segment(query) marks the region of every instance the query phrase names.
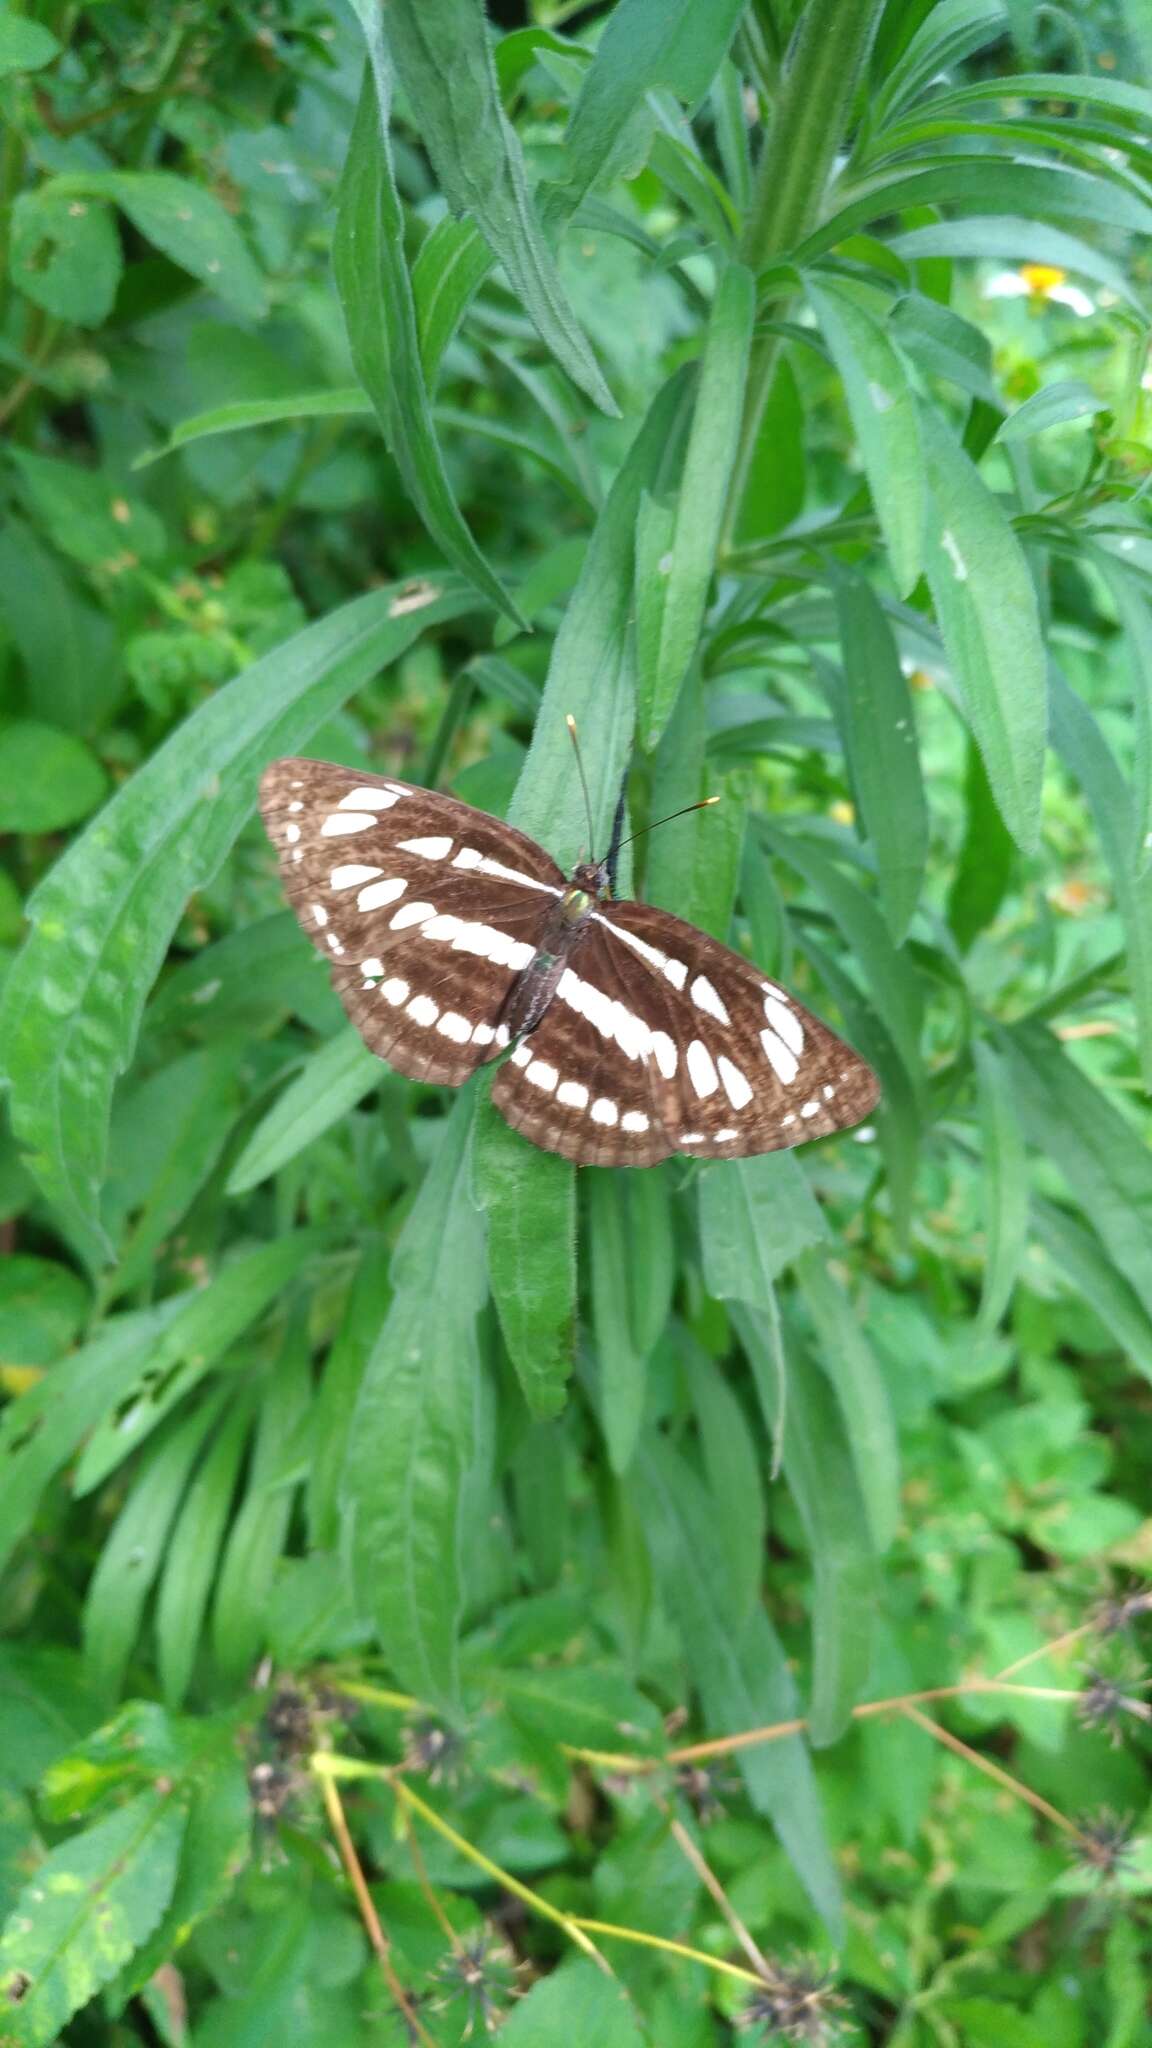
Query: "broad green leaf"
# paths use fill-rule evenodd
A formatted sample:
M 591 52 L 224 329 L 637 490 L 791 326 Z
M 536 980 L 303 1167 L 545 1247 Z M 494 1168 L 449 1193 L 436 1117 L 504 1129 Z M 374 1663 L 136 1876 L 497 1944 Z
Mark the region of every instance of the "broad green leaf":
M 74 2011 L 120 1970 L 152 1932 L 172 1895 L 187 1814 L 184 1806 L 166 1785 L 143 1793 L 83 1832 L 60 1843 L 39 1866 L 0 1936 L 0 1999 L 3 2003 L 3 2048 L 49 2048 Z
M 822 1247 L 805 1252 L 797 1263 L 797 1279 L 815 1331 L 817 1359 L 835 1393 L 872 1544 L 879 1553 L 887 1549 L 896 1535 L 900 1511 L 900 1458 L 892 1407 L 880 1367 L 857 1311 L 844 1292 Z
M 0 596 L 7 629 L 26 667 L 25 698 L 30 715 L 74 733 L 88 734 L 98 729 L 122 688 L 116 636 L 110 618 L 80 592 L 73 577 L 29 525 L 10 515 L 0 530 Z
M 49 1369 L 27 1392 L 8 1402 L 0 1413 L 0 1562 L 5 1562 L 30 1525 L 44 1488 L 77 1450 L 90 1430 L 129 1396 L 166 1331 L 191 1298 L 187 1295 L 170 1299 L 159 1307 L 109 1319 L 94 1339 Z
M 1023 100 L 1055 101 L 1077 107 L 1088 107 L 1107 115 L 1123 126 L 1132 125 L 1145 130 L 1152 121 L 1152 91 L 1130 80 L 1067 72 L 1017 73 L 1013 71 L 1002 77 L 988 76 L 959 85 L 953 84 L 934 98 L 934 110 L 961 111 L 990 101 Z
M 902 105 L 918 98 L 929 82 L 1005 32 L 1006 18 L 1003 0 L 938 0 L 921 23 L 876 93 L 872 113 L 877 126 L 882 128 Z
M 899 594 L 904 597 L 912 591 L 922 572 L 925 513 L 924 468 L 915 396 L 902 358 L 885 328 L 850 291 L 825 279 L 805 278 L 805 288 L 838 371 Z
M 391 1293 L 388 1252 L 383 1239 L 373 1235 L 364 1241 L 340 1322 L 326 1360 L 317 1395 L 314 1424 L 315 1448 L 307 1478 L 307 1511 L 312 1550 L 334 1549 L 339 1539 L 341 1489 L 354 1410 L 364 1370 L 386 1316 Z
M 813 1663 L 809 1725 L 812 1742 L 820 1747 L 836 1740 L 848 1724 L 851 1712 L 866 1688 L 870 1669 L 876 1597 L 873 1540 L 845 1428 L 826 1381 L 801 1343 L 790 1342 L 782 1457 L 784 1475 L 804 1525 L 815 1575 L 812 1614 Z M 752 1370 L 768 1429 L 775 1430 L 779 1416 L 780 1384 L 774 1365 L 771 1333 L 762 1315 L 738 1305 L 733 1317 Z
M 18 194 L 12 212 L 12 237 L 9 261 L 11 280 L 26 297 L 58 320 L 84 327 L 99 328 L 112 310 L 123 267 L 119 236 L 108 206 L 98 202 L 70 200 L 46 187 Z M 0 37 L 5 24 L 0 18 Z
M 237 399 L 192 415 L 176 424 L 164 445 L 137 458 L 134 468 L 142 468 L 175 451 L 205 439 L 265 426 L 318 418 L 369 416 L 373 410 L 370 398 L 359 387 L 352 386 L 282 395 Z
M 1066 766 L 1079 782 L 1087 800 L 1110 874 L 1128 948 L 1128 969 L 1133 1006 L 1136 1014 L 1139 1054 L 1146 1085 L 1152 1087 L 1152 866 L 1147 865 L 1143 846 L 1137 851 L 1138 834 L 1133 791 L 1122 775 L 1094 716 L 1055 669 L 1052 675 L 1052 740 Z
M 605 1973 L 591 1960 L 578 1959 L 565 1962 L 560 1968 L 538 1979 L 525 1997 L 515 2003 L 499 2031 L 508 2048 L 553 2048 L 561 2040 L 596 2043 L 596 2048 L 643 2048 L 646 2037 L 637 2021 L 635 2004 L 622 1983 Z
M 89 1310 L 90 1294 L 81 1278 L 67 1267 L 40 1256 L 9 1252 L 0 1265 L 0 1367 L 47 1365 L 67 1350 Z
M 135 1475 L 132 1488 L 106 1540 L 88 1588 L 82 1623 L 88 1672 L 95 1689 L 109 1702 L 117 1697 L 135 1643 L 144 1606 L 162 1560 L 164 1548 L 193 1467 L 230 1391 L 223 1389 L 181 1418 L 148 1449 Z
M 15 447 L 9 452 L 19 490 L 39 528 L 60 551 L 87 567 L 115 572 L 126 552 L 144 561 L 158 560 L 167 546 L 164 524 L 157 513 L 139 497 L 115 488 L 108 476 L 74 462 Z
M 983 262 L 999 259 L 1012 263 L 1041 264 L 1093 280 L 1146 322 L 1148 311 L 1124 268 L 1081 238 L 1028 217 L 1005 215 L 937 222 L 892 236 L 887 246 L 906 261 L 918 264 L 927 258 L 965 258 Z
M 734 538 L 738 547 L 779 533 L 802 515 L 807 489 L 806 423 L 797 377 L 786 355 L 780 356 L 761 419 L 739 509 Z
M 102 1264 L 110 1250 L 98 1221 L 112 1089 L 132 1055 L 143 1004 L 187 898 L 213 877 L 254 804 L 260 768 L 275 755 L 296 751 L 331 712 L 404 650 L 432 623 L 459 615 L 471 601 L 455 578 L 448 585 L 411 592 L 393 585 L 352 601 L 296 635 L 203 703 L 115 796 L 88 831 L 75 840 L 34 892 L 27 909 L 34 929 L 7 978 L 0 1020 L 0 1043 L 11 1089 L 13 1130 L 31 1153 L 29 1164 L 72 1238 L 92 1265 Z
M 95 1488 L 151 1433 L 179 1401 L 211 1371 L 242 1334 L 281 1296 L 316 1247 L 316 1238 L 299 1231 L 234 1257 L 203 1288 L 176 1301 L 177 1312 L 146 1358 L 135 1383 L 119 1401 L 114 1412 L 102 1416 L 85 1445 L 74 1478 L 74 1490 L 81 1496 Z
M 961 950 L 966 952 L 980 933 L 992 924 L 1009 889 L 1017 859 L 1016 848 L 996 806 L 980 749 L 969 739 L 964 787 L 965 831 L 947 899 L 948 923 Z
M 1047 715 L 1046 667 L 1034 587 L 1025 556 L 1004 509 L 933 411 L 922 414 L 927 472 L 933 505 L 926 568 L 946 653 L 1004 821 L 1025 853 L 1037 846 Z
M 640 742 L 649 751 L 656 745 L 668 721 L 698 643 L 711 582 L 743 410 L 744 387 L 755 307 L 753 275 L 735 262 L 724 270 L 715 295 L 704 343 L 696 398 L 668 556 L 657 559 L 656 572 L 664 578 L 658 637 L 642 638 L 639 645 L 638 718 Z
M 1061 379 L 1037 391 L 1012 412 L 997 431 L 996 439 L 1001 443 L 1023 441 L 1048 428 L 1098 413 L 1103 409 L 1101 397 L 1080 379 Z
M 731 1584 L 716 1530 L 717 1506 L 691 1468 L 667 1440 L 656 1439 L 643 1451 L 638 1467 L 638 1496 L 667 1602 L 679 1621 L 689 1673 L 699 1692 L 705 1725 L 710 1735 L 742 1732 L 796 1717 L 796 1695 L 787 1660 L 764 1609 L 758 1608 L 741 1629 L 731 1627 Z M 770 1817 L 812 1903 L 823 1918 L 834 1941 L 840 1938 L 842 1911 L 838 1878 L 826 1839 L 816 1784 L 802 1738 L 792 1736 L 738 1752 L 739 1768 L 754 1808 Z
M 51 31 L 37 22 L 7 11 L 0 19 L 0 76 L 37 71 L 53 61 L 61 52 L 63 46 Z
M 694 1347 L 686 1359 L 688 1383 L 699 1429 L 705 1479 L 715 1505 L 715 1529 L 726 1558 L 732 1592 L 731 1613 L 738 1626 L 748 1621 L 759 1598 L 765 1559 L 766 1512 L 758 1448 L 740 1402 L 713 1359 Z
M 418 1697 L 451 1707 L 457 1696 L 457 1627 L 461 1598 L 459 1549 L 465 1535 L 460 1519 L 460 1489 L 472 1458 L 478 1361 L 475 1320 L 485 1294 L 483 1222 L 471 1199 L 469 1154 L 473 1104 L 469 1094 L 457 1100 L 440 1137 L 438 1152 L 406 1224 L 392 1263 L 393 1299 L 366 1368 L 353 1419 L 343 1500 L 343 1536 L 359 1611 L 374 1620 L 391 1669 Z
M 635 1247 L 630 1239 L 623 1173 L 610 1169 L 589 1169 L 583 1177 L 588 1193 L 587 1241 L 591 1266 L 592 1321 L 597 1369 L 598 1408 L 611 1470 L 618 1475 L 629 1469 L 639 1441 L 647 1389 L 648 1353 L 639 1343 L 633 1301 Z
M 244 1389 L 234 1401 L 189 1485 L 168 1545 L 156 1603 L 156 1650 L 160 1680 L 166 1702 L 174 1708 L 181 1703 L 190 1683 L 211 1592 L 217 1578 L 219 1557 L 253 1417 L 254 1388 Z
M 1015 1097 L 1002 1061 L 989 1045 L 979 1040 L 972 1045 L 977 1081 L 980 1140 L 984 1171 L 985 1261 L 977 1330 L 989 1335 L 1000 1321 L 1011 1299 L 1026 1249 L 1029 1223 L 1029 1175 L 1028 1162 Z
M 576 1184 L 568 1162 L 548 1153 L 525 1172 L 525 1142 L 486 1100 L 478 1109 L 473 1146 L 476 1203 L 486 1216 L 488 1277 L 507 1348 L 529 1408 L 536 1419 L 552 1416 L 562 1408 L 574 1353 L 576 1301 Z
M 844 677 L 843 706 L 844 737 L 854 793 L 865 833 L 874 848 L 882 907 L 894 942 L 901 944 L 919 902 L 928 847 L 928 816 L 920 762 L 915 709 L 889 622 L 870 585 L 861 576 L 837 582 L 836 599 Z
M 67 200 L 108 199 L 120 207 L 138 231 L 177 266 L 205 283 L 241 315 L 256 319 L 264 309 L 264 282 L 240 231 L 220 200 L 202 185 L 165 171 L 85 170 L 55 177 L 40 189 L 46 196 Z
M 725 1162 L 702 1171 L 698 1177 L 700 1226 L 705 1284 L 714 1298 L 745 1302 L 766 1313 L 774 1310 L 774 1280 L 800 1253 L 825 1235 L 824 1220 L 799 1163 L 784 1151 Z
M 1082 1072 L 1049 1031 L 1038 1025 L 1023 1022 L 997 1034 L 996 1041 L 1006 1061 L 1010 1086 L 1027 1138 L 1055 1163 L 1120 1272 L 1126 1277 L 1145 1308 L 1152 1313 L 1152 1161 L 1137 1129 Z
M 1050 1268 L 1061 1288 L 1073 1298 L 1087 1301 L 1138 1372 L 1152 1382 L 1152 1318 L 1129 1283 L 1110 1260 L 1100 1240 L 1087 1222 L 1053 1203 L 1034 1201 L 1032 1205 L 1035 1233 L 1048 1256 Z
M 121 1246 L 120 1256 L 102 1291 L 103 1300 L 120 1299 L 149 1274 L 160 1249 L 216 1166 L 238 1113 L 245 1048 L 235 1041 L 224 1045 L 206 1045 L 168 1063 L 135 1088 L 126 1090 L 115 1106 L 103 1214 L 104 1225 Z
M 434 389 L 438 369 L 474 293 L 493 266 L 493 253 L 471 220 L 456 220 L 448 213 L 439 220 L 424 239 L 410 274 L 423 374 L 430 392 Z
M 0 832 L 48 834 L 76 824 L 97 808 L 107 792 L 107 779 L 99 763 L 82 740 L 51 725 L 25 719 L 14 719 L 0 725 Z
M 252 1802 L 243 1759 L 237 1755 L 235 1729 L 225 1723 L 216 1745 L 209 1747 L 193 1778 L 190 1806 L 175 1885 L 164 1918 L 139 1950 L 112 1991 L 113 2007 L 122 2006 L 180 1951 L 199 1922 L 222 1905 L 248 1861 L 252 1842 Z
M 903 351 L 918 366 L 994 406 L 1001 402 L 992 373 L 992 350 L 987 335 L 969 321 L 960 317 L 954 310 L 914 291 L 898 299 L 889 316 L 887 327 Z
M 472 217 L 503 269 L 522 307 L 556 361 L 603 411 L 615 416 L 618 411 L 564 292 L 530 195 L 519 138 L 502 111 L 484 15 L 470 0 L 393 0 L 381 23 L 365 0 L 354 0 L 369 46 L 383 120 L 388 121 L 392 62 L 412 106 L 419 108 L 422 138 L 453 215 Z
M 301 1324 L 290 1328 L 260 1402 L 247 1490 L 222 1552 L 212 1615 L 212 1643 L 216 1664 L 225 1681 L 235 1686 L 253 1666 L 265 1643 L 268 1605 L 293 1510 L 294 1487 L 281 1481 L 285 1454 L 296 1439 L 313 1400 L 307 1334 Z
M 676 1285 L 677 1267 L 672 1208 L 673 1166 L 661 1165 L 648 1169 L 622 1173 L 620 1183 L 626 1233 L 633 1265 L 629 1278 L 629 1319 L 635 1343 L 640 1351 L 648 1353 L 664 1333 Z
M 388 134 L 387 70 L 376 68 L 376 86 L 366 77 L 349 144 L 333 246 L 333 265 L 354 366 L 377 414 L 383 435 L 411 498 L 433 542 L 480 593 L 520 624 L 516 608 L 474 541 L 452 493 L 435 432 L 420 359 L 410 280 L 405 257 L 403 212 L 395 184 Z
M 256 1127 L 228 1176 L 227 1193 L 237 1195 L 248 1191 L 288 1164 L 382 1083 L 389 1070 L 367 1047 L 351 1026 L 307 1055 L 297 1075 Z
M 795 261 L 805 265 L 862 228 L 907 209 L 951 205 L 962 207 L 967 216 L 1031 216 L 1038 222 L 1090 223 L 1135 235 L 1147 235 L 1152 227 L 1152 207 L 1132 190 L 1121 188 L 1107 179 L 1063 165 L 1037 165 L 997 158 L 990 160 L 972 154 L 938 160 L 930 169 L 911 169 L 873 186 L 830 218 L 795 252 Z

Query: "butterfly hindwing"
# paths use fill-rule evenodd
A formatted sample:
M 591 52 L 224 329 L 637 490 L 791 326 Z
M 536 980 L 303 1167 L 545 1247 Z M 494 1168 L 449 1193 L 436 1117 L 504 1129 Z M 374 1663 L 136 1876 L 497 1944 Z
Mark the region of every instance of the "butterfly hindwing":
M 516 978 L 535 953 L 539 929 L 564 888 L 564 876 L 542 849 L 516 830 L 454 799 L 398 781 L 300 758 L 273 762 L 261 783 L 261 809 L 279 860 L 286 893 L 306 934 L 331 963 L 333 981 L 346 1011 L 372 1051 L 409 1077 L 455 1085 L 502 1049 L 499 1016 Z

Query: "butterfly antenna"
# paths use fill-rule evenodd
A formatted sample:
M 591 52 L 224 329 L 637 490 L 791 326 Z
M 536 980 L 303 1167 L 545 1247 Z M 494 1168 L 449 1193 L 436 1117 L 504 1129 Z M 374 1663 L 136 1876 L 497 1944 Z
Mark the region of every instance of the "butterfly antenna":
M 576 722 L 572 714 L 566 714 L 566 723 L 574 751 L 585 806 L 588 829 L 588 846 L 591 853 L 594 836 L 594 830 L 590 799 L 578 737 Z
M 713 795 L 696 803 L 686 806 L 667 816 L 650 824 L 621 842 L 621 846 L 618 851 L 640 837 L 679 817 L 716 804 L 721 801 L 721 795 Z

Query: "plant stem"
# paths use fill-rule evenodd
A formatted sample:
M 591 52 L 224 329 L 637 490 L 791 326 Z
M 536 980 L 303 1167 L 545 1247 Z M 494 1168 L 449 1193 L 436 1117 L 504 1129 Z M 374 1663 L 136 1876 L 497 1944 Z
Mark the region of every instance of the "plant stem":
M 819 218 L 830 171 L 842 140 L 857 82 L 883 10 L 884 0 L 809 0 L 782 75 L 770 127 L 757 170 L 755 189 L 742 240 L 741 258 L 756 272 L 773 260 L 785 259 Z M 767 333 L 754 344 L 749 367 L 740 445 L 733 473 L 727 517 L 726 545 L 732 541 L 779 352 L 780 336 Z

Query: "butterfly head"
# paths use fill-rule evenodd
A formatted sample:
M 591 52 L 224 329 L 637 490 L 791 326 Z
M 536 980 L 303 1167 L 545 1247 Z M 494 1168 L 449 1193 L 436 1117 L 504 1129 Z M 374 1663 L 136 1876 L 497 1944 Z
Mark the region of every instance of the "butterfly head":
M 566 922 L 574 925 L 580 923 L 598 901 L 602 900 L 609 892 L 609 876 L 607 862 L 579 862 L 573 869 L 569 884 L 561 901 L 561 910 Z

